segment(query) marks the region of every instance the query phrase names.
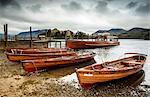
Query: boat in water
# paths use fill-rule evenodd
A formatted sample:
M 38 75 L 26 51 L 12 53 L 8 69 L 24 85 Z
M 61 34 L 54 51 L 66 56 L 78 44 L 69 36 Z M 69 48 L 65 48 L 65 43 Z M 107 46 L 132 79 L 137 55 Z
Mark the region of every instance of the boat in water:
M 105 47 L 112 46 L 116 46 L 120 44 L 118 41 L 92 41 L 78 40 L 67 40 L 66 43 L 67 48 L 76 49 L 89 49 L 94 48 Z
M 98 83 L 110 81 L 117 79 L 123 78 L 136 73 L 141 70 L 142 70 L 143 67 L 146 60 L 146 56 L 148 55 L 136 53 L 125 53 L 129 55 L 130 55 L 130 56 L 116 60 L 106 62 L 99 64 L 95 64 L 78 69 L 76 69 L 76 72 L 80 85 L 84 87 L 84 86 L 88 85 L 92 85 L 96 83 Z
M 67 48 L 76 49 L 87 49 L 96 48 L 103 47 L 116 46 L 120 44 L 119 40 L 118 42 L 118 37 L 114 36 L 98 36 L 93 40 L 94 39 L 90 40 L 83 40 L 79 39 L 81 40 L 77 39 L 70 39 L 66 40 L 66 46 Z
M 64 56 L 56 58 L 45 58 L 33 60 L 26 60 L 22 61 L 23 69 L 27 72 L 31 72 L 47 69 L 57 67 L 68 66 L 72 65 L 76 65 L 80 63 L 89 61 L 94 60 L 94 58 L 95 54 L 91 53 L 90 54 L 76 55 L 68 56 Z

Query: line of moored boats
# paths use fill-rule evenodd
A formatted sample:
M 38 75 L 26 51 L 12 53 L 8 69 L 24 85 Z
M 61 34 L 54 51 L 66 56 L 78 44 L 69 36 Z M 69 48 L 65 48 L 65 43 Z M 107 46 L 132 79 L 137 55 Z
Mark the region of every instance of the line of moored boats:
M 53 67 L 59 67 L 73 65 L 77 65 L 80 63 L 89 61 L 94 60 L 94 58 L 95 54 L 93 53 L 78 54 L 75 52 L 69 49 L 63 48 L 41 48 L 43 49 L 35 48 L 11 48 L 7 49 L 5 53 L 6 53 L 7 57 L 10 61 L 17 62 L 21 62 L 24 70 L 27 72 L 33 72 L 42 70 L 49 69 Z M 136 53 L 125 53 L 129 55 L 131 55 L 130 56 L 115 60 L 98 64 L 94 64 L 78 69 L 76 69 L 76 72 L 80 85 L 83 86 L 87 84 L 94 84 L 96 83 L 109 81 L 122 78 L 135 73 L 141 70 L 146 60 L 146 56 L 148 55 Z
M 41 49 L 35 48 L 9 48 L 11 49 L 7 49 L 5 53 L 6 53 L 7 57 L 10 61 L 17 62 L 21 62 L 24 70 L 27 72 L 33 72 L 46 69 L 49 69 L 53 67 L 58 67 L 70 65 L 74 65 L 79 63 L 88 61 L 93 60 L 94 60 L 94 54 L 92 53 L 88 53 L 80 55 L 73 51 L 63 48 L 45 48 Z

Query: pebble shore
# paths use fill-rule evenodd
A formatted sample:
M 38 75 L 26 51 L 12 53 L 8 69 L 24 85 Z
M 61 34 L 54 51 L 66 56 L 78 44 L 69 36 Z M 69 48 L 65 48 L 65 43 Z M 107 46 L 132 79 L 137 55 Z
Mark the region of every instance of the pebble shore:
M 49 74 L 42 74 L 44 75 L 38 74 L 26 74 L 23 69 L 20 63 L 13 63 L 7 60 L 7 59 L 3 51 L 0 51 L 0 97 L 149 97 L 150 95 L 150 86 L 142 84 L 140 85 L 134 86 L 134 87 L 129 84 L 130 85 L 124 85 L 128 82 L 123 81 L 117 85 L 116 82 L 113 82 L 101 84 L 96 85 L 88 89 L 81 88 L 78 82 L 74 82 L 74 81 L 70 83 L 64 82 L 59 80 L 59 78 L 55 77 L 50 78 L 49 76 L 45 76 Z M 77 85 L 78 87 L 75 86 Z

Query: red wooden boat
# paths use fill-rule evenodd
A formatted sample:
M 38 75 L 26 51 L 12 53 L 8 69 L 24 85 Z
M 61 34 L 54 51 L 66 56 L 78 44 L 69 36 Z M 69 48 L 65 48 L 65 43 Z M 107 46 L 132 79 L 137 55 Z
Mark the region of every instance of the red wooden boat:
M 120 44 L 118 41 L 92 41 L 78 40 L 68 40 L 66 41 L 66 45 L 68 48 L 75 49 L 83 49 L 94 48 L 103 47 L 112 46 L 116 46 Z
M 82 55 L 78 55 L 70 56 L 66 56 L 55 58 L 53 58 L 49 59 L 51 58 L 46 58 L 34 60 L 28 60 L 22 61 L 22 64 L 25 71 L 29 72 L 33 72 L 39 70 L 47 69 L 53 67 L 58 67 L 65 66 L 74 65 L 82 62 L 86 62 L 92 60 L 94 60 L 94 55 L 96 54 L 86 54 Z
M 94 64 L 89 66 L 83 67 L 85 68 L 76 69 L 76 73 L 80 84 L 82 86 L 91 85 L 96 83 L 109 81 L 122 78 L 128 76 L 137 72 L 141 70 L 142 70 L 142 68 L 145 62 L 146 58 L 147 55 L 143 54 L 139 54 L 135 53 L 137 54 L 134 53 L 134 55 L 120 59 L 108 62 L 105 62 L 101 64 Z
M 33 53 L 30 49 L 29 53 L 27 50 L 27 52 L 25 51 L 21 52 L 17 51 L 13 52 L 6 52 L 7 58 L 11 61 L 15 62 L 25 60 L 35 59 L 46 58 L 53 58 L 57 57 L 66 56 L 76 55 L 76 53 L 75 52 L 67 51 L 58 51 L 54 52 L 48 51 L 44 51 L 34 52 L 33 50 Z
M 8 48 L 6 51 L 6 52 L 11 53 L 25 54 L 30 54 L 37 53 L 35 54 L 42 53 L 52 53 L 61 52 L 65 52 L 69 49 L 63 48 Z

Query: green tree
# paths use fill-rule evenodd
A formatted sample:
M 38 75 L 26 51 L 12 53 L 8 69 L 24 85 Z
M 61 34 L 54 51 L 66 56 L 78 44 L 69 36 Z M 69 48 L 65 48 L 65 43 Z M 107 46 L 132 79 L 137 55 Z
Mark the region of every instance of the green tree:
M 46 37 L 51 37 L 51 30 L 50 28 L 47 32 Z

